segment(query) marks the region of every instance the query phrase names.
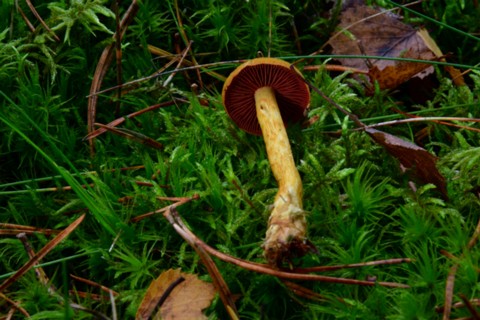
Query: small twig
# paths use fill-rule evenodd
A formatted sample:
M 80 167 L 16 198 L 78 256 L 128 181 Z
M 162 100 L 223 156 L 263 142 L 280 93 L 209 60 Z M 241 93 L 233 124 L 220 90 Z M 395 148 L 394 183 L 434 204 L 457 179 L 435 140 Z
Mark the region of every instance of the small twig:
M 451 253 L 447 251 L 442 249 L 441 251 L 440 249 L 440 253 L 446 257 L 458 263 L 459 260 L 460 259 Z
M 88 133 L 95 131 L 95 123 L 98 99 L 98 95 L 91 95 L 99 91 L 102 85 L 104 77 L 112 61 L 113 57 L 114 44 L 110 44 L 104 49 L 98 62 L 95 71 L 90 89 L 90 94 L 88 97 L 88 104 L 87 125 Z M 127 26 L 131 23 L 139 8 L 137 0 L 132 0 L 131 4 L 124 15 L 120 25 L 121 39 L 124 36 Z M 91 156 L 95 153 L 95 139 L 89 139 Z
M 87 279 L 71 274 L 69 276 L 75 280 L 82 282 L 93 287 L 99 288 L 101 290 L 107 293 L 112 294 L 116 296 L 120 294 L 119 293 L 113 290 L 98 283 L 91 280 Z
M 37 266 L 34 269 L 37 276 L 41 284 L 48 287 L 48 292 L 51 294 L 55 292 L 55 288 L 51 285 L 48 284 L 49 280 L 49 279 L 45 272 L 42 268 L 38 266 L 38 262 L 33 266 Z M 20 233 L 16 236 L 22 243 L 30 259 L 31 259 L 35 256 L 35 252 L 29 242 L 25 233 Z
M 457 303 L 452 304 L 452 308 L 464 308 L 466 307 L 465 303 L 461 302 L 457 302 Z M 473 299 L 468 302 L 473 306 L 480 306 L 480 299 Z M 439 313 L 442 313 L 444 309 L 444 306 L 439 306 L 435 308 L 435 311 Z
M 330 300 L 330 299 L 326 297 L 300 285 L 296 283 L 290 281 L 284 280 L 281 281 L 295 294 L 301 297 L 316 301 L 325 301 Z
M 181 45 L 179 45 L 183 42 L 180 33 L 176 32 L 174 35 L 174 41 L 173 45 L 176 53 L 176 57 L 180 57 L 185 54 L 185 51 L 181 49 Z M 192 80 L 188 72 L 187 71 L 183 71 L 184 76 L 187 83 L 190 84 L 192 83 Z M 182 65 L 186 64 L 185 63 L 185 59 L 183 59 Z M 187 52 L 187 56 L 189 55 Z
M 18 2 L 18 0 L 15 0 L 15 5 L 17 10 L 20 14 L 27 25 L 31 32 L 34 32 L 35 30 L 35 28 L 19 5 Z
M 41 188 L 35 189 L 35 193 L 52 192 L 68 191 L 72 190 L 72 186 L 65 186 L 63 187 L 57 187 Z M 23 190 L 2 191 L 1 190 L 1 195 L 10 195 L 25 194 L 30 193 L 33 191 L 30 189 L 25 189 Z M 86 185 L 81 185 L 82 188 L 87 188 L 87 186 L 92 187 L 95 185 L 93 184 L 90 184 Z
M 183 53 L 179 60 L 175 69 L 176 70 L 178 70 L 181 65 L 182 65 L 186 55 L 190 49 L 191 46 L 193 42 L 191 40 L 188 44 L 187 48 L 185 48 Z M 174 72 L 169 75 L 169 77 L 164 81 L 163 86 L 166 87 L 167 87 L 170 82 L 176 74 L 178 72 Z
M 468 243 L 467 248 L 471 250 L 476 243 L 477 242 L 480 235 L 480 218 L 477 224 L 476 228 L 473 234 Z
M 135 223 L 144 219 L 148 217 L 152 216 L 156 214 L 166 212 L 164 211 L 168 210 L 168 206 L 154 211 L 153 211 L 137 216 L 131 219 L 130 220 L 131 223 Z
M 464 294 L 459 294 L 459 295 L 466 307 L 469 311 L 473 318 L 472 319 L 476 320 L 480 320 L 480 314 L 475 308 L 472 304 Z
M 160 57 L 163 57 L 171 60 L 175 60 L 176 62 L 178 55 L 174 54 L 171 53 L 163 49 L 156 47 L 152 45 L 148 45 L 147 49 L 148 47 L 149 52 Z M 200 70 L 211 76 L 221 81 L 225 81 L 226 77 L 214 71 L 206 69 L 202 70 Z M 189 60 L 185 59 L 183 63 L 186 66 L 200 66 L 200 69 L 204 69 L 202 67 L 195 62 L 195 63 Z M 197 56 L 201 55 L 202 54 L 197 54 Z
M 132 91 L 137 88 L 140 87 L 140 82 L 138 82 L 132 81 L 132 82 L 113 87 L 112 88 L 112 89 L 121 88 L 122 90 L 122 95 L 125 95 L 131 91 Z M 169 61 L 159 69 L 150 75 L 151 76 L 161 73 L 162 73 L 166 70 L 176 62 L 179 61 L 177 57 L 172 60 Z
M 174 100 L 154 105 L 138 111 L 129 114 L 125 116 L 119 118 L 105 125 L 109 127 L 114 127 L 124 123 L 127 119 L 131 119 L 136 117 L 140 115 L 157 109 L 174 105 L 177 102 L 187 103 L 187 100 L 181 99 L 174 99 Z M 95 138 L 108 130 L 100 127 L 83 138 L 84 141 Z
M 112 312 L 112 320 L 116 320 L 118 319 L 117 316 L 116 304 L 115 299 L 115 295 L 114 295 L 112 290 L 110 290 L 109 294 L 111 306 Z
M 253 209 L 258 213 L 259 213 L 259 211 L 255 206 L 253 202 L 246 196 L 244 191 L 241 188 L 235 179 L 232 179 L 232 183 L 235 187 L 240 193 L 245 202 Z
M 116 319 L 112 319 L 108 317 L 102 313 L 98 311 L 91 309 L 89 309 L 83 306 L 73 302 L 70 302 L 69 305 L 72 309 L 83 311 L 92 315 L 96 318 L 94 319 L 113 320 L 118 320 Z
M 191 42 L 188 38 L 183 26 L 183 23 L 180 12 L 180 9 L 178 5 L 178 0 L 175 0 L 174 3 L 178 25 L 180 33 L 185 45 L 189 44 Z M 201 74 L 199 69 L 195 69 L 197 76 L 199 80 L 200 87 L 203 88 L 203 81 L 201 77 Z M 191 56 L 192 62 L 194 65 L 198 65 L 198 63 L 195 58 L 194 54 L 190 51 L 191 52 Z
M 51 229 L 45 229 L 29 226 L 20 225 L 16 224 L 4 223 L 0 223 L 0 228 L 9 229 L 7 230 L 12 232 L 8 234 L 17 234 L 22 232 L 28 235 L 29 234 L 41 233 L 45 235 L 49 236 L 53 234 L 57 234 L 61 231 L 57 230 Z M 6 230 L 0 230 L 0 232 L 4 231 Z
M 36 231 L 31 231 L 19 229 L 12 229 L 4 230 L 0 229 L 0 236 L 8 235 L 9 236 L 14 236 L 20 234 L 18 233 L 23 233 L 27 235 L 40 234 L 48 235 L 55 234 L 57 233 L 42 232 L 42 230 Z
M 53 285 L 49 283 L 50 281 L 48 277 L 42 268 L 38 266 L 38 262 L 33 265 L 36 266 L 35 271 L 40 282 L 43 285 L 48 288 L 48 293 L 52 296 L 57 297 L 62 304 L 68 303 L 70 307 L 77 310 L 81 310 L 95 316 L 99 319 L 109 320 L 109 318 L 101 313 L 97 311 L 90 309 L 78 304 L 71 301 L 70 299 L 66 300 L 64 297 L 57 293 L 57 289 Z M 37 255 L 30 244 L 25 234 L 16 235 L 22 242 L 28 255 L 31 260 L 35 259 L 36 255 Z
M 174 205 L 179 206 L 184 204 L 190 201 L 198 199 L 200 197 L 197 195 L 195 195 L 191 197 L 173 198 L 169 198 L 165 197 L 165 198 L 161 197 L 157 197 L 157 199 L 162 200 L 177 201 L 177 202 L 173 204 Z M 150 212 L 135 217 L 130 220 L 130 222 L 135 223 L 146 218 L 159 213 L 163 213 L 169 209 L 172 205 L 169 206 Z
M 154 186 L 154 184 L 149 182 L 139 181 L 135 181 L 135 184 L 139 186 L 155 187 Z
M 1 292 L 0 293 L 0 298 L 2 299 L 12 306 L 12 310 L 17 310 L 21 313 L 28 318 L 30 318 L 30 317 L 29 313 L 16 302 L 11 299 L 7 296 Z M 13 315 L 13 312 L 10 313 Z
M 302 47 L 298 31 L 295 23 L 295 19 L 292 18 L 291 21 L 292 31 L 295 41 L 294 41 L 297 48 L 297 53 L 298 55 L 302 55 Z
M 447 279 L 445 289 L 445 301 L 443 309 L 443 320 L 449 320 L 452 307 L 453 299 L 453 293 L 456 273 L 458 269 L 459 264 L 457 261 L 450 269 Z M 467 249 L 470 250 L 475 244 L 477 240 L 480 233 L 480 218 L 476 228 L 467 245 Z M 442 253 L 448 257 L 453 260 L 458 260 L 454 256 L 444 250 Z
M 138 142 L 138 143 L 146 145 L 156 149 L 163 149 L 163 145 L 153 139 L 138 132 L 126 129 L 112 127 L 98 123 L 95 123 L 95 125 L 108 131 L 132 141 Z
M 459 128 L 473 131 L 480 132 L 480 129 L 464 126 L 454 124 L 444 121 L 450 121 L 473 122 L 480 122 L 480 119 L 475 118 L 457 117 L 413 117 L 415 118 L 402 119 L 383 122 L 366 126 L 366 128 L 374 128 L 378 127 L 402 124 L 414 122 L 423 122 L 427 121 L 438 122 L 436 123 L 452 126 Z M 357 128 L 356 130 L 362 130 L 365 128 Z
M 458 264 L 456 264 L 451 267 L 447 277 L 445 288 L 445 300 L 443 314 L 442 320 L 449 320 L 450 318 L 451 311 L 453 298 L 453 293 L 456 273 L 458 268 Z
M 124 83 L 122 86 L 127 86 L 153 79 L 160 76 L 170 74 L 175 72 L 176 73 L 182 71 L 201 69 L 209 67 L 229 64 L 238 63 L 242 63 L 246 60 L 229 60 L 231 61 L 226 61 L 210 63 L 198 65 L 194 65 L 173 70 L 170 70 L 161 72 L 157 72 L 149 76 Z M 91 90 L 90 94 L 86 97 L 88 98 L 112 91 L 117 89 L 119 86 L 114 86 L 103 90 L 93 91 Z
M 392 259 L 380 260 L 375 261 L 365 262 L 360 263 L 350 264 L 331 266 L 322 266 L 306 268 L 294 268 L 291 272 L 301 273 L 322 272 L 331 271 L 350 268 L 355 268 L 371 266 L 386 265 L 406 263 L 410 263 L 412 260 L 409 258 L 396 258 Z
M 43 27 L 54 37 L 57 42 L 59 42 L 61 41 L 59 37 L 51 30 L 41 17 L 33 5 L 30 0 L 26 0 L 26 2 L 31 11 Z
M 54 238 L 50 241 L 41 249 L 27 262 L 20 268 L 11 276 L 4 281 L 0 286 L 0 292 L 3 292 L 5 290 L 19 278 L 21 277 L 44 257 L 65 238 L 82 222 L 85 217 L 85 213 L 73 222 L 67 227 L 63 230 Z
M 103 301 L 110 300 L 110 299 L 109 295 L 95 294 L 90 292 L 86 292 L 75 290 L 69 290 L 69 295 L 72 296 L 80 298 L 87 299 L 95 301 Z
M 114 9 L 115 17 L 116 28 L 115 37 L 115 46 L 116 68 L 116 75 L 117 85 L 122 85 L 122 52 L 121 43 L 120 20 L 119 13 L 120 1 L 116 0 L 113 5 Z M 121 87 L 119 87 L 117 91 L 117 97 L 115 109 L 115 116 L 118 117 L 120 110 L 121 101 L 122 93 Z

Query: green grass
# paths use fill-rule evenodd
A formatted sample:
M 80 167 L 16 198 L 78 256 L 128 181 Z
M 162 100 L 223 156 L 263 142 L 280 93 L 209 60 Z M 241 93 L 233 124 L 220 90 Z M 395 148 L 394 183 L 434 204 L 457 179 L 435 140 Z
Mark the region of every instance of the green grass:
M 0 222 L 62 230 L 83 213 L 87 213 L 85 220 L 74 232 L 43 259 L 41 264 L 60 297 L 70 290 L 100 294 L 98 289 L 68 278 L 70 274 L 89 279 L 119 292 L 114 305 L 118 319 L 132 319 L 150 282 L 167 269 L 178 268 L 211 281 L 197 254 L 160 214 L 132 223 L 132 218 L 171 204 L 157 197 L 200 197 L 178 208 L 187 225 L 201 239 L 218 250 L 243 259 L 264 263 L 261 246 L 277 185 L 271 173 L 263 140 L 240 131 L 226 115 L 221 98 L 222 81 L 202 70 L 200 82 L 196 71 L 178 72 L 165 89 L 162 85 L 169 73 L 142 83 L 120 99 L 119 117 L 178 97 L 188 101 L 128 119 L 120 127 L 150 137 L 165 146 L 161 150 L 106 132 L 97 139 L 95 155 L 82 138 L 87 135 L 87 97 L 94 72 L 104 46 L 110 44 L 115 25 L 110 2 L 95 0 L 40 4 L 35 8 L 61 41 L 46 32 L 24 3 L 18 3 L 37 29 L 31 33 L 11 0 L 0 4 Z M 231 291 L 240 297 L 236 302 L 241 319 L 441 319 L 435 308 L 444 305 L 446 280 L 451 266 L 458 264 L 453 301 L 479 298 L 478 245 L 467 248 L 479 219 L 480 141 L 478 132 L 432 123 L 409 123 L 381 129 L 412 141 L 422 128 L 429 133 L 421 140 L 422 146 L 439 157 L 438 168 L 447 181 L 448 201 L 430 185 L 418 184 L 415 192 L 393 158 L 363 132 L 355 131 L 354 123 L 313 92 L 309 117 L 318 116 L 318 121 L 306 129 L 295 127 L 288 131 L 294 156 L 304 184 L 304 207 L 308 213 L 309 239 L 320 251 L 295 262 L 302 266 L 327 266 L 403 257 L 413 259 L 412 263 L 337 270 L 325 274 L 332 276 L 395 282 L 411 285 L 410 289 L 403 289 L 306 282 L 300 284 L 326 297 L 321 303 L 297 296 L 276 278 L 253 273 L 215 259 Z M 146 48 L 149 44 L 175 54 L 193 40 L 192 49 L 199 64 L 253 58 L 258 53 L 295 60 L 320 48 L 335 29 L 336 19 L 327 19 L 327 8 L 313 1 L 235 1 L 146 1 L 139 2 L 139 10 L 122 42 L 122 75 L 125 82 L 151 75 L 167 63 L 168 58 L 152 56 Z M 466 75 L 467 87 L 456 87 L 440 65 L 435 65 L 438 86 L 427 103 L 412 103 L 404 93 L 378 92 L 365 96 L 358 83 L 346 74 L 338 75 L 323 70 L 305 73 L 306 78 L 338 104 L 372 124 L 398 117 L 394 109 L 424 116 L 479 117 L 480 73 L 477 68 Z M 478 28 L 479 15 L 472 2 L 431 0 L 413 8 L 423 15 L 407 12 L 407 21 L 426 25 L 443 51 L 453 53 L 452 63 L 479 68 L 480 41 L 459 31 L 473 34 Z M 48 292 L 31 271 L 2 293 L 20 304 L 35 319 L 88 319 L 93 315 L 69 308 Z M 0 282 L 4 280 L 29 259 L 20 241 L 12 235 L 0 237 Z M 115 119 L 115 91 L 100 94 L 96 121 L 105 124 Z M 111 300 L 96 301 L 91 297 L 70 297 L 78 304 L 113 317 Z M 229 317 L 218 297 L 206 312 L 212 320 Z M 28 237 L 35 251 L 40 250 L 51 238 L 37 233 Z M 103 89 L 116 85 L 116 70 L 114 62 L 105 76 Z M 208 68 L 225 76 L 237 65 L 233 63 Z M 454 308 L 452 318 L 469 317 L 467 308 Z M 9 305 L 1 299 L 0 315 L 7 315 Z M 72 190 L 49 192 L 49 188 L 71 186 Z M 316 64 L 325 63 L 323 56 L 313 58 Z M 192 82 L 201 87 L 197 95 L 191 87 Z M 394 5 L 389 1 L 376 1 L 388 7 Z M 121 3 L 120 14 L 124 13 L 128 4 Z M 291 30 L 295 23 L 298 39 Z M 143 168 L 119 170 L 137 165 Z

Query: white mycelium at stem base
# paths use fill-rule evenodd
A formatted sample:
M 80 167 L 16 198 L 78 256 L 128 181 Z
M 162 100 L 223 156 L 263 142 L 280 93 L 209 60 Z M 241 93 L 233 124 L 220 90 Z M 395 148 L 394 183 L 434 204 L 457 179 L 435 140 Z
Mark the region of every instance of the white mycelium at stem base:
M 269 220 L 264 247 L 266 258 L 273 264 L 278 264 L 284 258 L 296 253 L 287 251 L 303 248 L 306 238 L 306 220 L 302 204 L 302 195 L 303 191 L 301 178 L 295 165 L 288 137 L 275 97 L 275 91 L 269 87 L 262 87 L 255 92 L 255 97 L 257 116 L 263 135 L 272 172 L 278 183 L 279 189 L 276 195 Z

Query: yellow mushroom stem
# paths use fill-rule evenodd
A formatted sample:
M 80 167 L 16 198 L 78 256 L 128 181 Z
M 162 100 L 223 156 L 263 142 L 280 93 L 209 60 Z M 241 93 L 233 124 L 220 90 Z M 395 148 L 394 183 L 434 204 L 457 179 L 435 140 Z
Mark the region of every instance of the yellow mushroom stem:
M 265 241 L 263 246 L 267 260 L 271 265 L 280 264 L 283 260 L 296 255 L 297 251 L 304 251 L 306 239 L 306 219 L 302 204 L 302 196 L 303 190 L 301 178 L 295 165 L 287 133 L 276 101 L 274 89 L 268 87 L 262 87 L 255 92 L 256 112 L 266 146 L 266 150 L 273 174 L 278 183 L 279 188 L 275 198 L 272 211 L 269 218 Z

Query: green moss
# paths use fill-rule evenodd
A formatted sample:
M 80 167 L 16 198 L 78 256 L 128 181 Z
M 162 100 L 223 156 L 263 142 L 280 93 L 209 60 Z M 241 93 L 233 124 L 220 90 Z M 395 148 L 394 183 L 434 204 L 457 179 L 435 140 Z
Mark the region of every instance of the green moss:
M 122 41 L 122 80 L 126 82 L 148 77 L 162 69 L 173 57 L 179 58 L 190 40 L 194 41 L 184 59 L 201 63 L 227 62 L 202 69 L 161 74 L 130 86 L 119 100 L 114 90 L 99 95 L 95 121 L 104 124 L 147 107 L 177 99 L 176 103 L 127 120 L 117 127 L 137 140 L 106 132 L 97 138 L 95 155 L 84 138 L 87 134 L 87 97 L 98 61 L 115 28 L 114 12 L 105 1 L 78 0 L 38 4 L 37 11 L 61 41 L 44 29 L 22 1 L 19 6 L 37 29 L 31 33 L 12 1 L 2 1 L 0 14 L 0 221 L 49 229 L 63 229 L 83 212 L 87 214 L 84 223 L 42 260 L 46 272 L 61 297 L 66 289 L 99 294 L 96 288 L 66 279 L 67 273 L 86 278 L 119 292 L 115 307 L 119 319 L 132 318 L 150 282 L 166 269 L 177 268 L 209 278 L 198 256 L 159 213 L 133 224 L 130 219 L 172 204 L 163 197 L 200 196 L 177 209 L 196 236 L 221 251 L 251 261 L 264 262 L 261 247 L 277 183 L 271 173 L 262 138 L 242 133 L 227 117 L 221 102 L 222 76 L 226 76 L 237 64 L 231 61 L 254 57 L 258 54 L 295 58 L 319 50 L 335 27 L 335 17 L 329 18 L 329 10 L 338 15 L 339 7 L 329 8 L 326 1 L 172 1 L 143 0 Z M 479 132 L 432 122 L 404 124 L 388 127 L 384 131 L 413 141 L 419 131 L 427 133 L 421 145 L 439 157 L 438 168 L 447 181 L 449 200 L 442 199 L 433 186 L 417 183 L 413 190 L 407 175 L 402 174 L 397 161 L 354 126 L 351 120 L 313 92 L 308 117 L 318 119 L 309 128 L 293 127 L 289 131 L 293 154 L 304 184 L 304 208 L 308 212 L 309 238 L 319 251 L 295 262 L 303 266 L 326 266 L 402 257 L 414 260 L 408 264 L 343 269 L 325 273 L 331 276 L 397 282 L 410 285 L 411 289 L 400 289 L 305 282 L 300 284 L 324 296 L 319 302 L 297 296 L 280 280 L 216 261 L 234 295 L 241 319 L 440 319 L 434 308 L 444 304 L 445 281 L 452 264 L 459 263 L 453 301 L 459 302 L 461 293 L 468 298 L 478 298 L 478 250 L 466 248 L 479 220 Z M 379 92 L 366 96 L 358 82 L 346 73 L 339 75 L 322 70 L 305 72 L 305 77 L 338 104 L 369 124 L 401 118 L 394 109 L 422 116 L 451 116 L 479 118 L 480 74 L 477 68 L 465 76 L 467 86 L 456 87 L 440 67 L 435 67 L 439 85 L 426 103 L 412 104 L 405 93 Z M 475 31 L 478 12 L 467 2 L 431 0 L 414 7 L 440 24 L 409 12 L 408 21 L 426 23 L 444 52 L 454 52 L 454 61 L 476 68 L 480 42 L 445 26 L 453 26 L 467 32 Z M 21 304 L 35 319 L 88 318 L 92 315 L 67 308 L 30 272 L 3 293 Z M 0 278 L 4 280 L 28 260 L 20 242 L 13 235 L 0 238 Z M 78 304 L 112 316 L 110 299 L 72 297 Z M 116 85 L 117 68 L 114 59 L 104 78 L 102 90 Z M 34 250 L 39 251 L 52 237 L 39 234 L 27 236 Z M 212 319 L 228 317 L 219 298 L 207 311 Z M 146 135 L 164 146 L 158 150 L 138 142 Z M 167 51 L 170 55 L 156 56 L 148 51 L 148 44 Z M 468 317 L 467 311 L 454 309 L 451 318 Z M 329 62 L 314 56 L 308 63 L 320 65 Z M 119 13 L 125 14 L 129 4 L 121 3 Z M 74 190 L 51 191 L 70 185 Z M 391 1 L 368 1 L 389 6 Z M 478 127 L 474 122 L 461 124 L 465 126 Z

